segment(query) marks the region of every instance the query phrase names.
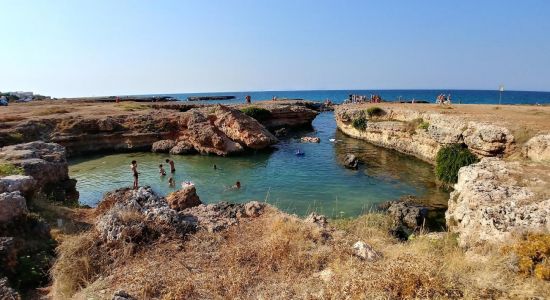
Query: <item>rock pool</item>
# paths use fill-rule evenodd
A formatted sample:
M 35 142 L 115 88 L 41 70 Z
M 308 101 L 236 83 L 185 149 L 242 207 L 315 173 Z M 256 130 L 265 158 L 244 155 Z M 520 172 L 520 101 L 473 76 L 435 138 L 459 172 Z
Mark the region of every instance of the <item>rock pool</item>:
M 77 187 L 80 193 L 80 203 L 95 206 L 105 192 L 132 184 L 130 165 L 131 160 L 138 160 L 140 176 L 140 185 L 149 185 L 158 193 L 165 194 L 175 190 L 167 185 L 169 176 L 159 176 L 158 166 L 161 162 L 169 170 L 164 160 L 169 157 L 175 161 L 177 170 L 175 177 L 178 188 L 183 181 L 192 181 L 196 186 L 198 194 L 203 202 L 210 203 L 221 201 L 242 202 L 252 200 L 266 201 L 286 211 L 302 215 L 315 211 L 334 217 L 355 216 L 375 208 L 378 203 L 408 195 L 414 195 L 427 205 L 434 207 L 445 207 L 448 199 L 448 193 L 437 188 L 432 166 L 415 158 L 372 145 L 364 141 L 349 138 L 336 129 L 333 113 L 322 113 L 313 121 L 313 129 L 301 131 L 281 140 L 274 151 L 250 153 L 242 156 L 224 157 L 201 155 L 180 156 L 150 153 L 128 153 L 78 157 L 70 160 L 70 176 L 78 180 Z M 357 171 L 345 169 L 341 164 L 346 153 L 353 153 L 364 162 Z M 321 143 L 300 143 L 300 136 L 316 136 L 321 138 Z M 228 188 L 239 180 L 243 185 L 239 191 Z M 304 156 L 295 156 L 297 148 L 304 152 Z

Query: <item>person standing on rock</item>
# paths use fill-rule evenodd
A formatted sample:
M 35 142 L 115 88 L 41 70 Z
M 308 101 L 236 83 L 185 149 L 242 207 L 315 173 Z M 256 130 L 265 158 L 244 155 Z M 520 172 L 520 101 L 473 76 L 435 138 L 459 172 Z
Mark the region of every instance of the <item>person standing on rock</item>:
M 252 96 L 248 95 L 244 98 L 246 99 L 246 103 L 249 104 L 251 103 L 251 97 Z
M 169 159 L 164 160 L 170 165 L 170 169 L 171 173 L 175 173 L 176 170 L 175 167 L 174 161 Z
M 138 187 L 138 178 L 139 174 L 137 170 L 137 161 L 135 160 L 134 159 L 131 163 L 131 169 L 133 173 L 134 182 L 133 183 L 133 189 L 137 189 Z

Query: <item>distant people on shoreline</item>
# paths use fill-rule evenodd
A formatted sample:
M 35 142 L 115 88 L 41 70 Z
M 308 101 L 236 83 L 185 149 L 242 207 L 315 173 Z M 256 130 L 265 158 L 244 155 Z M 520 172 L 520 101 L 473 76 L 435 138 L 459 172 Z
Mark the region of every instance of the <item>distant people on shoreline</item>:
M 452 104 L 451 101 L 451 94 L 445 95 L 446 94 L 441 94 L 437 96 L 436 100 L 436 104 L 442 105 L 445 104 L 449 105 Z
M 248 94 L 245 98 L 247 104 L 250 104 L 251 102 L 251 96 L 249 95 Z
M 131 168 L 133 175 L 134 180 L 133 183 L 133 189 L 137 189 L 139 185 L 138 182 L 139 173 L 137 170 L 137 162 L 136 160 L 132 160 L 131 164 Z
M 348 97 L 348 99 L 344 101 L 344 104 L 353 103 L 381 103 L 382 99 L 380 95 L 374 94 L 376 95 L 371 94 L 368 101 L 367 100 L 367 96 L 350 94 Z

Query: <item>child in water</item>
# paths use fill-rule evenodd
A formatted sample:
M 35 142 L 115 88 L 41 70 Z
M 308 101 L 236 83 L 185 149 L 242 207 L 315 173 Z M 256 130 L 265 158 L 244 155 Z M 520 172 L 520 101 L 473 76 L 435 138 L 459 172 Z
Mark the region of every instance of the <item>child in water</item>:
M 169 185 L 169 187 L 175 187 L 175 181 L 173 177 L 171 175 L 168 181 Z
M 135 160 L 134 159 L 131 163 L 131 168 L 133 175 L 134 180 L 133 185 L 133 189 L 137 189 L 138 187 L 138 180 L 139 172 L 137 170 L 137 161 Z
M 166 171 L 164 169 L 162 164 L 159 164 L 159 173 L 161 176 L 165 176 L 166 175 Z

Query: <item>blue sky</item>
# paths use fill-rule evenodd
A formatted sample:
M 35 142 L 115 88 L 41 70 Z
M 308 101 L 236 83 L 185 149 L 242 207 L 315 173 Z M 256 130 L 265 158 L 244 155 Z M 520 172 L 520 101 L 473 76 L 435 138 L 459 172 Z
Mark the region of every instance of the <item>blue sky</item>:
M 0 0 L 0 90 L 28 90 L 55 96 L 78 96 L 218 91 L 309 89 L 416 89 L 430 88 L 495 89 L 502 83 L 509 89 L 550 91 L 550 0 L 506 1 L 444 1 L 440 0 L 394 1 L 255 0 L 135 1 L 16 1 Z

